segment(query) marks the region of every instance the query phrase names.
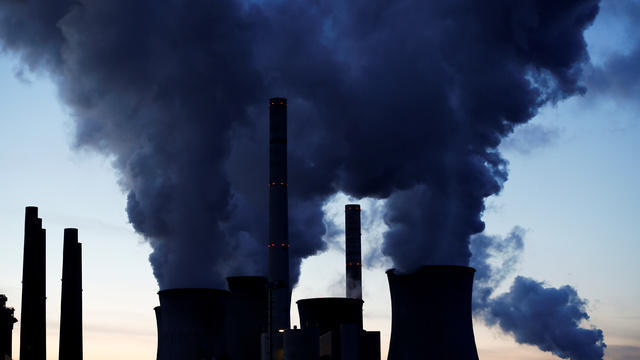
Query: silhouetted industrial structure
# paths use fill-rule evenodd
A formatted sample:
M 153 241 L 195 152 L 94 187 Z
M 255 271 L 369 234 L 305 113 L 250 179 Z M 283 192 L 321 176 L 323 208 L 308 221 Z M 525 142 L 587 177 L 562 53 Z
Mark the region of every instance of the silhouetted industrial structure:
M 268 278 L 257 276 L 239 276 L 227 278 L 229 290 L 207 289 L 172 289 L 159 291 L 160 305 L 155 308 L 158 332 L 157 360 L 227 359 L 232 360 L 314 360 L 380 360 L 380 333 L 362 330 L 362 312 L 360 222 L 360 205 L 352 204 L 345 206 L 347 222 L 347 279 L 349 297 L 305 299 L 298 301 L 301 328 L 290 329 L 291 292 L 289 274 L 289 260 L 287 174 L 287 98 L 271 98 L 269 104 L 269 199 Z
M 42 219 L 38 217 L 38 207 L 28 206 L 25 210 L 24 244 L 20 340 L 20 359 L 31 360 L 46 360 L 46 230 L 42 228 Z M 64 230 L 64 239 L 61 302 L 59 360 L 82 360 L 83 356 L 82 333 L 82 282 L 81 245 L 78 241 L 78 229 L 69 228 Z M 4 339 L 9 338 L 8 359 L 11 355 L 11 332 L 13 325 L 13 309 L 9 309 L 12 321 L 9 328 L 2 323 L 3 334 L 0 340 L 0 350 L 5 351 Z M 5 320 L 3 308 L 2 320 Z M 4 333 L 5 327 L 9 332 Z
M 197 288 L 167 289 L 158 291 L 160 306 L 155 307 L 158 335 L 157 360 L 286 360 L 380 360 L 380 332 L 363 330 L 363 311 L 361 233 L 361 209 L 359 204 L 345 204 L 345 253 L 346 297 L 309 298 L 297 301 L 301 328 L 290 328 L 291 291 L 289 273 L 288 207 L 287 185 L 287 99 L 271 98 L 269 108 L 269 199 L 268 276 L 236 276 L 227 278 L 228 290 Z M 392 304 L 392 327 L 388 360 L 431 359 L 478 360 L 472 324 L 471 303 L 474 269 L 463 266 L 429 265 L 409 273 L 399 273 L 392 269 L 387 271 Z M 25 211 L 24 253 L 21 322 L 20 360 L 46 360 L 45 304 L 46 300 L 45 257 L 46 233 L 36 207 L 30 206 Z M 59 355 L 59 360 L 83 360 L 82 320 L 82 257 L 77 228 L 66 228 L 64 232 Z M 11 359 L 12 330 L 15 322 L 14 309 L 6 307 L 7 296 L 0 295 L 0 360 Z
M 474 268 L 459 266 L 433 266 L 424 266 L 412 273 L 399 274 L 393 269 L 387 271 L 392 304 L 392 326 L 388 360 L 431 359 L 466 360 L 478 360 L 472 324 L 471 302 Z
M 291 292 L 289 274 L 288 208 L 287 180 L 287 98 L 271 98 L 269 105 L 269 223 L 268 238 L 269 260 L 269 332 L 273 333 L 279 330 L 290 328 L 290 314 Z
M 60 331 L 59 348 L 59 360 L 82 360 L 83 356 L 82 321 L 82 274 L 81 245 L 78 241 L 78 230 L 74 228 L 66 228 L 64 232 L 62 282 L 61 297 Z
M 362 277 L 361 254 L 361 232 L 360 205 L 356 204 L 349 204 L 345 206 L 345 234 L 346 280 L 346 297 L 356 299 L 362 299 Z
M 230 293 L 226 290 L 208 289 L 195 289 L 177 289 L 163 290 L 159 292 L 160 306 L 155 308 L 158 327 L 158 360 L 197 359 L 228 359 L 227 341 L 228 337 L 225 326 Z
M 12 335 L 13 327 L 17 320 L 14 316 L 14 309 L 6 307 L 7 298 L 4 294 L 0 294 L 0 359 L 4 360 L 8 360 L 12 359 Z
M 227 327 L 230 338 L 228 341 L 233 359 L 261 359 L 261 336 L 268 331 L 268 282 L 265 277 L 257 276 L 237 276 L 227 278 L 228 285 L 231 295 L 230 299 L 229 320 Z
M 46 230 L 42 228 L 42 221 L 38 216 L 38 207 L 26 207 L 25 214 L 24 247 L 22 289 L 22 298 L 20 336 L 20 359 L 41 360 L 46 360 L 46 237 Z

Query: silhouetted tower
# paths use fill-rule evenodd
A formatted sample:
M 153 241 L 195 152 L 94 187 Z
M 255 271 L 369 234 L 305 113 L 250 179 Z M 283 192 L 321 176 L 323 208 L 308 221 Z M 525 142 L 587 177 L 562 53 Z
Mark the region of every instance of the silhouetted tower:
M 361 259 L 361 221 L 360 214 L 361 210 L 359 204 L 349 204 L 345 206 L 345 223 L 346 245 L 345 256 L 346 254 L 346 297 L 356 299 L 362 299 L 362 282 Z
M 26 207 L 25 216 L 24 249 L 23 265 L 22 298 L 20 338 L 20 359 L 31 360 L 46 360 L 46 253 L 45 247 L 46 243 L 46 230 L 42 228 L 42 221 L 38 216 L 38 207 Z
M 83 356 L 82 321 L 82 276 L 81 245 L 78 241 L 78 230 L 74 228 L 66 228 L 64 232 L 63 265 L 62 274 L 61 308 L 60 323 L 60 332 L 59 355 L 59 360 L 82 360 Z
M 14 316 L 14 309 L 6 307 L 7 298 L 4 294 L 0 294 L 0 359 L 12 359 L 12 334 L 13 326 L 17 321 Z
M 290 329 L 290 310 L 291 292 L 289 284 L 289 269 L 288 210 L 287 179 L 287 100 L 283 98 L 271 98 L 270 103 L 269 163 L 269 285 L 270 289 L 269 324 L 270 333 L 282 329 Z
M 392 269 L 387 271 L 392 305 L 392 325 L 388 356 L 388 360 L 439 359 L 456 360 L 478 360 L 473 330 L 471 307 L 473 279 L 475 270 L 471 267 L 443 265 L 422 266 L 412 273 L 398 273 Z
M 226 320 L 229 311 L 229 292 L 225 290 L 200 288 L 179 288 L 158 291 L 160 306 L 155 308 L 158 330 L 157 360 L 195 360 L 210 359 L 227 360 L 235 358 L 229 354 L 227 349 L 229 341 Z

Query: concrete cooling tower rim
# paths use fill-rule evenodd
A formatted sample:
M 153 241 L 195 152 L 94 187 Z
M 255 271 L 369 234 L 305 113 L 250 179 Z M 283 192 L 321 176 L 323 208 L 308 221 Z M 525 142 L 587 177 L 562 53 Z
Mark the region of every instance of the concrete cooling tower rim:
M 400 276 L 407 276 L 423 272 L 447 272 L 449 273 L 454 272 L 458 272 L 462 273 L 469 272 L 475 273 L 476 269 L 472 267 L 467 266 L 455 265 L 424 265 L 413 271 L 399 271 L 395 268 L 388 269 L 385 273 L 389 275 Z

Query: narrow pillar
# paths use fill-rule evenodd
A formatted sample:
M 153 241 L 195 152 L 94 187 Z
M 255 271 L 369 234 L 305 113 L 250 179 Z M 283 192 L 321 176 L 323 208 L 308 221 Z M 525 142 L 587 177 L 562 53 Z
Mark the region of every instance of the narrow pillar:
M 283 98 L 271 98 L 269 110 L 270 131 L 269 136 L 269 272 L 270 307 L 269 326 L 271 333 L 290 328 L 290 311 L 291 291 L 289 281 L 289 248 L 288 231 L 287 156 L 287 100 Z
M 59 360 L 82 360 L 83 356 L 82 321 L 82 277 L 81 254 L 81 245 L 78 241 L 78 230 L 74 228 L 66 228 L 64 232 L 63 265 L 62 274 L 61 308 L 60 327 Z
M 345 231 L 346 239 L 345 244 L 346 266 L 346 297 L 356 299 L 362 299 L 362 275 L 361 252 L 361 230 L 360 205 L 356 204 L 347 204 L 345 207 Z
M 38 208 L 31 206 L 25 209 L 24 249 L 23 264 L 22 297 L 20 340 L 20 359 L 41 360 L 46 360 L 46 230 L 42 226 L 42 219 L 38 218 Z

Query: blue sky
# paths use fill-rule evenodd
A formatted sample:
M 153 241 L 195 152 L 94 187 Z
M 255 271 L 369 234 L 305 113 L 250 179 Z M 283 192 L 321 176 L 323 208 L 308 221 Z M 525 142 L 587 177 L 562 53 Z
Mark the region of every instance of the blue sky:
M 528 276 L 552 286 L 573 285 L 588 302 L 591 324 L 604 330 L 608 359 L 640 359 L 640 282 L 636 277 L 639 272 L 640 234 L 637 224 L 640 213 L 640 195 L 636 187 L 640 182 L 640 109 L 636 99 L 588 94 L 581 98 L 574 98 L 544 109 L 532 122 L 516 132 L 501 149 L 509 161 L 509 178 L 501 194 L 488 200 L 484 216 L 487 234 L 505 235 L 515 226 L 526 228 L 525 249 L 516 274 Z M 20 285 L 22 266 L 22 230 L 25 205 L 37 205 L 47 231 L 48 358 L 56 360 L 63 227 L 78 227 L 83 248 L 84 282 L 85 356 L 90 359 L 152 359 L 155 355 L 155 321 L 152 308 L 157 304 L 157 286 L 147 259 L 151 249 L 129 225 L 125 213 L 126 198 L 119 188 L 110 159 L 95 153 L 72 149 L 73 123 L 58 100 L 55 89 L 44 74 L 21 73 L 18 64 L 8 55 L 0 57 L 0 243 L 0 292 L 8 295 L 10 305 L 20 314 Z M 305 261 L 299 286 L 294 292 L 294 300 L 311 296 L 341 296 L 343 287 L 343 258 L 339 246 L 332 245 L 327 253 Z M 618 20 L 615 11 L 606 8 L 586 35 L 593 64 L 603 64 L 609 56 L 629 51 L 638 37 L 633 27 Z M 370 330 L 382 329 L 384 350 L 389 335 L 390 309 L 383 264 L 364 271 L 365 325 Z M 532 347 L 519 345 L 510 337 L 476 322 L 475 327 L 480 356 L 484 359 L 551 359 L 555 358 Z M 372 227 L 364 230 L 365 252 L 375 250 L 385 226 L 377 219 Z M 341 222 L 342 206 L 348 199 L 341 195 L 326 206 L 327 216 Z M 365 215 L 379 205 L 373 200 L 362 201 Z M 14 332 L 14 349 L 18 349 L 19 322 Z M 291 320 L 298 322 L 295 309 Z

